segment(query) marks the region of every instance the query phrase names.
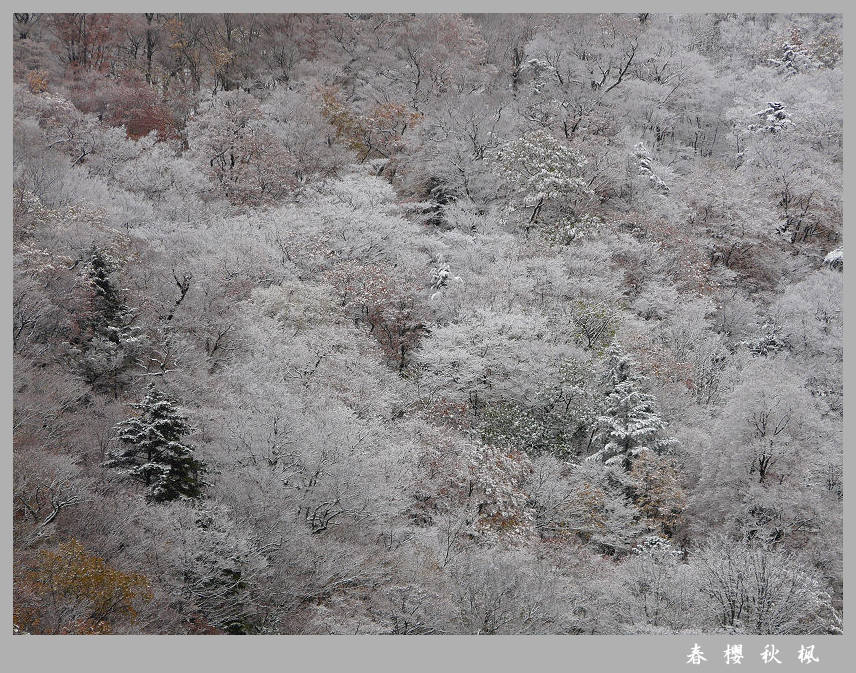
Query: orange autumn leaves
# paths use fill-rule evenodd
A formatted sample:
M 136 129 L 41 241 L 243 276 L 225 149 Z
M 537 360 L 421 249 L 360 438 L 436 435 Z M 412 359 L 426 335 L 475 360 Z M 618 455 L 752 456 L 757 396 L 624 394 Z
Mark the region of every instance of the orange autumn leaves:
M 88 553 L 78 541 L 72 538 L 54 550 L 41 550 L 33 565 L 21 573 L 14 608 L 14 623 L 19 630 L 35 634 L 112 634 L 117 623 L 136 620 L 139 603 L 151 601 L 153 594 L 148 580 L 144 575 L 122 572 L 108 565 L 103 559 Z
M 391 102 L 374 105 L 365 113 L 361 113 L 342 100 L 336 87 L 327 87 L 320 90 L 323 115 L 336 130 L 337 138 L 342 140 L 348 147 L 359 153 L 361 162 L 373 155 L 388 158 L 402 149 L 402 137 L 408 127 L 417 123 L 421 117 L 419 113 L 411 111 L 403 104 Z

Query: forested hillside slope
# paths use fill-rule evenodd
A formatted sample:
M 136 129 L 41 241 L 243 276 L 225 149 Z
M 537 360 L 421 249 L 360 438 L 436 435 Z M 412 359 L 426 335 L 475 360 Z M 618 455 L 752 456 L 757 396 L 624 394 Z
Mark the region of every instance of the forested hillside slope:
M 384 15 L 14 14 L 14 618 L 16 631 L 31 633 L 196 633 L 573 634 L 705 632 L 838 633 L 842 626 L 842 18 L 828 15 Z

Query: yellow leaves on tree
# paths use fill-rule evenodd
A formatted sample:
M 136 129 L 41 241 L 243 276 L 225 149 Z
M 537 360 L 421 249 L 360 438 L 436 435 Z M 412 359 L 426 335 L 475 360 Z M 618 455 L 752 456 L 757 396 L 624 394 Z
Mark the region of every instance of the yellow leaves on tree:
M 60 545 L 56 551 L 42 550 L 34 568 L 25 574 L 22 585 L 26 588 L 15 602 L 16 625 L 31 633 L 103 634 L 112 632 L 114 623 L 126 619 L 133 621 L 137 618 L 137 606 L 140 601 L 150 601 L 153 596 L 148 579 L 144 575 L 124 573 L 109 566 L 103 559 L 87 553 L 78 540 L 72 539 Z
M 176 50 L 182 50 L 188 45 L 184 37 L 184 25 L 180 19 L 176 17 L 170 17 L 165 23 L 164 25 L 169 35 L 169 48 Z
M 30 92 L 34 94 L 38 94 L 47 90 L 48 86 L 48 72 L 45 70 L 32 70 L 27 73 L 27 81 Z
M 321 89 L 322 114 L 336 130 L 336 137 L 341 140 L 350 148 L 360 153 L 360 161 L 364 161 L 372 155 L 388 158 L 402 149 L 402 136 L 408 127 L 418 122 L 420 114 L 409 110 L 405 105 L 391 102 L 375 105 L 365 114 L 360 113 L 342 101 L 338 91 L 334 86 Z
M 215 74 L 222 74 L 227 66 L 234 60 L 235 54 L 227 48 L 223 47 L 218 47 L 213 51 L 212 58 L 212 63 Z

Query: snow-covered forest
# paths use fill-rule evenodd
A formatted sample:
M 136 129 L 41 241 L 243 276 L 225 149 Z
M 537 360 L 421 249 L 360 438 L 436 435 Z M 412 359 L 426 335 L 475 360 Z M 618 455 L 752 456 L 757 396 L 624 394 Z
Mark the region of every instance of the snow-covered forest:
M 838 15 L 56 14 L 16 13 L 13 22 L 14 629 L 19 633 L 324 634 L 665 634 L 673 633 L 822 634 L 842 632 L 842 130 L 842 20 Z

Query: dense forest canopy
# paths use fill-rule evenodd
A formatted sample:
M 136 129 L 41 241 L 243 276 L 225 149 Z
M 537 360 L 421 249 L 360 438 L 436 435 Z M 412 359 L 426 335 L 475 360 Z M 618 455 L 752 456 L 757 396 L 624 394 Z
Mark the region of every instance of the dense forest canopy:
M 839 15 L 488 14 L 15 14 L 14 19 L 13 349 L 14 353 L 14 625 L 25 633 L 349 633 L 420 634 L 839 633 L 842 629 L 842 21 Z

